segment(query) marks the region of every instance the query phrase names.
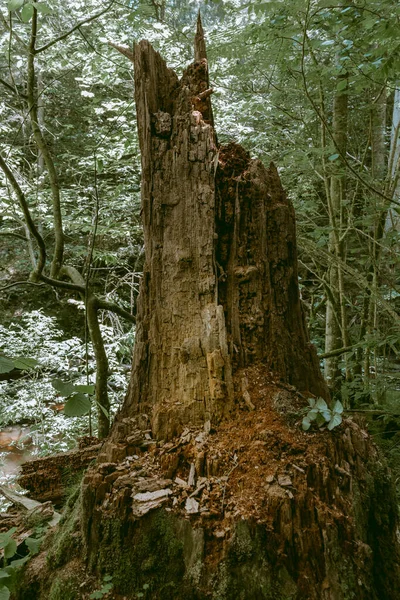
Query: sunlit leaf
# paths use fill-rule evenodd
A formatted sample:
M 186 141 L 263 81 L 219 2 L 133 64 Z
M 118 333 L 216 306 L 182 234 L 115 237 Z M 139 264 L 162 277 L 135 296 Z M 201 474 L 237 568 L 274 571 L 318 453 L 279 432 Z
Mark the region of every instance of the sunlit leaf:
M 327 428 L 328 426 L 328 430 L 331 430 L 342 423 L 342 418 L 340 414 L 335 413 L 329 422 Z
M 70 382 L 65 382 L 59 379 L 56 379 L 51 382 L 54 389 L 61 395 L 65 397 L 67 397 L 74 393 L 76 390 L 75 386 Z
M 12 12 L 18 9 L 24 4 L 24 0 L 10 0 L 8 3 L 8 9 L 11 13 Z
M 0 373 L 7 373 L 13 370 L 14 368 L 14 362 L 10 359 L 3 356 L 0 356 Z
M 47 3 L 43 2 L 33 2 L 33 4 L 39 13 L 46 15 L 52 13 L 52 9 L 49 7 Z
M 89 411 L 91 407 L 91 401 L 87 396 L 83 394 L 77 393 L 70 397 L 67 401 L 64 407 L 64 414 L 70 417 L 74 417 L 86 415 Z
M 34 9 L 33 5 L 29 3 L 30 4 L 25 4 L 21 12 L 21 18 L 24 23 L 28 23 L 31 19 L 33 15 Z
M 39 364 L 37 360 L 33 358 L 25 357 L 13 359 L 14 364 L 16 369 L 24 370 L 28 370 L 34 367 Z
M 333 413 L 342 414 L 344 409 L 342 404 L 339 400 L 337 401 L 336 401 L 332 409 L 332 411 Z

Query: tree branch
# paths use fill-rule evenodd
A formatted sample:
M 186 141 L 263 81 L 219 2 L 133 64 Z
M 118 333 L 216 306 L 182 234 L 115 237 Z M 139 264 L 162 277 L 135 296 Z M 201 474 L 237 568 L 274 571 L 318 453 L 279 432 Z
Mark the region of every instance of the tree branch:
M 27 96 L 24 94 L 18 92 L 14 89 L 12 85 L 11 85 L 1 78 L 0 79 L 0 84 L 1 84 L 5 87 L 11 92 L 15 95 L 24 99 L 27 99 Z
M 64 243 L 61 208 L 60 203 L 60 191 L 57 173 L 53 159 L 50 153 L 39 123 L 37 101 L 35 94 L 35 86 L 36 82 L 35 69 L 35 56 L 36 52 L 35 48 L 37 36 L 37 10 L 35 6 L 33 10 L 30 41 L 29 45 L 28 60 L 27 94 L 28 98 L 28 109 L 33 133 L 38 150 L 41 152 L 47 169 L 51 192 L 53 212 L 55 243 L 50 273 L 53 278 L 57 277 L 63 261 Z
M 39 259 L 35 271 L 32 272 L 31 277 L 35 280 L 40 278 L 46 262 L 46 250 L 45 243 L 37 228 L 31 216 L 27 201 L 23 192 L 14 175 L 0 154 L 0 167 L 3 171 L 15 192 L 24 215 L 25 221 L 29 231 L 36 240 L 39 248 Z
M 14 232 L 9 231 L 5 231 L 5 232 L 0 231 L 0 237 L 2 236 L 6 236 L 15 237 L 22 240 L 27 241 L 25 236 L 22 235 Z
M 344 347 L 337 349 L 331 351 L 323 354 L 319 354 L 318 357 L 320 359 L 324 359 L 339 356 L 343 354 L 351 351 L 357 348 L 355 347 L 357 346 L 346 346 L 348 347 Z
M 0 292 L 2 292 L 13 287 L 20 285 L 33 285 L 38 287 L 42 287 L 46 284 L 42 283 L 43 284 L 33 282 L 28 280 L 24 281 L 20 281 L 12 283 L 2 287 L 0 287 Z
M 99 12 L 81 21 L 73 27 L 68 31 L 47 43 L 45 45 L 35 49 L 35 54 L 38 54 L 44 51 L 66 38 L 82 26 L 98 18 L 110 10 L 115 0 L 112 0 L 110 4 L 106 8 Z
M 112 312 L 133 323 L 136 323 L 136 318 L 135 316 L 118 305 L 116 303 L 97 298 L 97 308 L 111 311 Z

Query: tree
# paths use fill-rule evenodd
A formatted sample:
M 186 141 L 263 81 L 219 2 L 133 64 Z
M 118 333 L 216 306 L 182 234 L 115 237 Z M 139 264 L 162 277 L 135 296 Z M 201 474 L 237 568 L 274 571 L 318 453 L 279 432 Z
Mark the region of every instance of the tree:
M 28 119 L 35 143 L 39 169 L 38 174 L 40 178 L 44 167 L 47 175 L 52 209 L 52 244 L 45 242 L 45 237 L 32 216 L 32 212 L 27 196 L 20 183 L 23 178 L 21 173 L 17 175 L 6 159 L 0 156 L 0 166 L 18 202 L 18 208 L 13 212 L 21 214 L 33 268 L 29 280 L 34 284 L 44 283 L 58 289 L 71 291 L 79 294 L 85 303 L 87 328 L 93 345 L 97 365 L 96 382 L 96 402 L 98 410 L 99 437 L 104 438 L 109 432 L 109 414 L 110 408 L 107 389 L 108 362 L 102 338 L 98 314 L 100 310 L 110 310 L 131 322 L 135 320 L 133 315 L 118 304 L 99 297 L 95 292 L 90 281 L 93 254 L 99 215 L 99 192 L 97 179 L 99 162 L 95 152 L 94 157 L 94 196 L 95 202 L 94 231 L 88 241 L 88 252 L 87 261 L 82 266 L 82 270 L 65 262 L 65 235 L 63 221 L 64 217 L 61 196 L 60 170 L 57 158 L 44 134 L 44 109 L 41 98 L 43 79 L 37 77 L 37 67 L 38 57 L 73 33 L 85 24 L 93 21 L 100 17 L 110 9 L 113 2 L 101 11 L 84 19 L 69 30 L 38 47 L 38 27 L 39 15 L 45 18 L 51 11 L 44 2 L 38 5 L 27 3 L 21 8 L 21 18 L 24 23 L 30 23 L 30 34 L 27 43 L 17 34 L 12 34 L 12 20 L 16 10 L 20 9 L 24 2 L 10 3 L 10 26 L 3 17 L 3 22 L 10 30 L 11 39 L 15 39 L 25 52 L 26 58 L 26 95 L 21 96 L 14 79 L 14 86 L 2 81 L 6 88 L 17 96 L 17 106 L 22 99 L 24 118 Z M 49 251 L 52 257 L 49 273 L 46 272 Z M 3 287 L 2 292 L 14 286 L 26 282 L 17 282 Z M 86 411 L 90 411 L 90 403 L 87 398 L 85 404 Z M 33 245 L 34 239 L 37 247 L 37 257 Z M 82 415 L 82 405 L 77 413 Z

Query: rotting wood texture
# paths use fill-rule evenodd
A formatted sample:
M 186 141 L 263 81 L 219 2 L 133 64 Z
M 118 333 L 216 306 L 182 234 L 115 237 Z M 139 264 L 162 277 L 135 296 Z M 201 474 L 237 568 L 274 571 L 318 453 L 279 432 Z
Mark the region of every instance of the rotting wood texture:
M 327 396 L 327 390 L 320 373 L 315 351 L 309 341 L 299 296 L 294 210 L 281 185 L 278 173 L 273 164 L 267 169 L 237 144 L 218 147 L 213 126 L 207 62 L 202 32 L 198 29 L 195 54 L 199 59 L 187 68 L 180 80 L 146 40 L 135 47 L 135 95 L 142 162 L 142 209 L 146 258 L 138 307 L 136 339 L 129 392 L 112 438 L 124 438 L 128 434 L 120 424 L 124 417 L 140 412 L 150 416 L 153 433 L 159 439 L 170 439 L 189 423 L 199 425 L 207 421 L 216 424 L 232 410 L 235 399 L 234 376 L 240 368 L 259 363 L 266 365 L 272 376 L 316 395 Z

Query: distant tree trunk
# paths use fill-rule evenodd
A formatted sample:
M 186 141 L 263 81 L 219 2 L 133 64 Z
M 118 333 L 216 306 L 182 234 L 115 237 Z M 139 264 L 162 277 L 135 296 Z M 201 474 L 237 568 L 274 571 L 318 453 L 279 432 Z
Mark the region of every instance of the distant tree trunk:
M 204 58 L 189 67 L 180 81 L 148 43 L 143 41 L 135 49 L 135 82 L 137 113 L 142 162 L 142 207 L 146 255 L 142 287 L 138 302 L 137 332 L 131 381 L 122 416 L 143 412 L 151 416 L 153 433 L 160 439 L 170 438 L 188 424 L 199 425 L 209 420 L 216 425 L 234 406 L 235 375 L 241 367 L 262 362 L 271 372 L 271 376 L 318 395 L 327 396 L 327 390 L 321 376 L 314 348 L 310 345 L 299 298 L 294 211 L 282 187 L 274 164 L 267 170 L 259 160 L 252 160 L 247 152 L 234 143 L 217 149 L 209 99 L 207 62 Z
M 327 298 L 325 342 L 325 353 L 330 353 L 340 348 L 349 346 L 346 315 L 344 281 L 342 263 L 345 259 L 344 252 L 344 242 L 342 238 L 343 228 L 343 202 L 346 192 L 346 178 L 343 172 L 344 166 L 339 158 L 334 163 L 329 196 L 330 200 L 328 208 L 331 230 L 329 241 L 329 248 L 332 258 L 328 271 L 328 278 L 331 295 Z M 337 149 L 344 157 L 346 154 L 347 138 L 348 97 L 347 89 L 343 92 L 337 92 L 334 101 L 332 130 Z M 339 381 L 340 373 L 338 366 L 339 356 L 331 356 L 325 360 L 325 377 L 329 386 L 333 389 L 340 387 Z M 343 82 L 343 76 L 338 80 Z

